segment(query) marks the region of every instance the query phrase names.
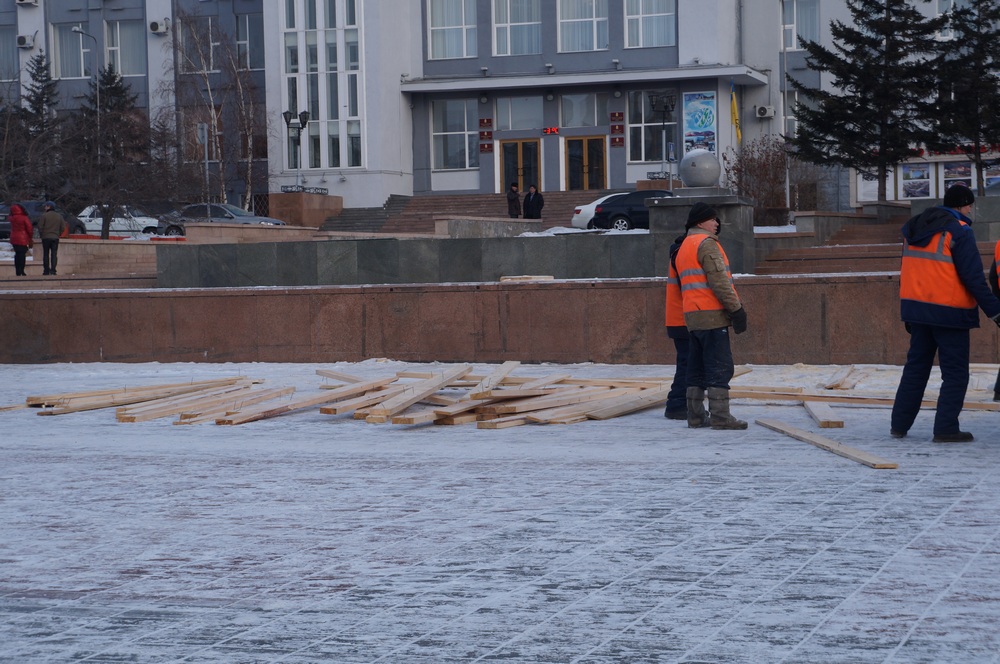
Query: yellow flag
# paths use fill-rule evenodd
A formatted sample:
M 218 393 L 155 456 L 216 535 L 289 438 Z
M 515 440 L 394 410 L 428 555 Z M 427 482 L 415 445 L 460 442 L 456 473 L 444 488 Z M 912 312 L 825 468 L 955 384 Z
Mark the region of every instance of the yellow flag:
M 737 142 L 741 144 L 742 138 L 741 127 L 736 98 L 734 82 L 731 79 L 731 116 L 732 122 L 735 128 Z

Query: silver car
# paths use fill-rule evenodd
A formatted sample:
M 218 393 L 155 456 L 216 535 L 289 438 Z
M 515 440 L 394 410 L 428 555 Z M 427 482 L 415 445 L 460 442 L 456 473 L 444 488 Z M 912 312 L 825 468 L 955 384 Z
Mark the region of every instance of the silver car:
M 219 223 L 252 224 L 282 226 L 286 223 L 277 219 L 255 215 L 234 205 L 226 204 L 201 204 L 190 204 L 177 212 L 166 215 L 160 218 L 157 232 L 162 235 L 176 236 L 184 235 L 184 223 Z

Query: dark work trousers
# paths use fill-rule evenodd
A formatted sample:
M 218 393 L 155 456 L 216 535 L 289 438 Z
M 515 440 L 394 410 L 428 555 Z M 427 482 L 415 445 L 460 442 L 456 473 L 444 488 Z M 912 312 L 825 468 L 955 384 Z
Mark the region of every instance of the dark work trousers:
M 43 270 L 44 274 L 48 274 L 55 273 L 57 264 L 57 259 L 59 238 L 42 240 L 43 250 Z
M 910 323 L 910 347 L 895 398 L 891 416 L 891 430 L 903 433 L 908 432 L 917 417 L 936 354 L 938 358 L 942 380 L 938 398 L 933 430 L 935 435 L 959 432 L 959 418 L 966 394 L 970 376 L 969 370 L 970 336 L 969 330 Z
M 673 337 L 672 339 L 676 353 L 676 365 L 674 377 L 667 397 L 666 412 L 671 413 L 686 413 L 686 399 L 688 358 L 690 345 L 688 337 L 681 338 Z
M 29 247 L 22 245 L 13 245 L 15 255 L 14 259 L 15 271 L 15 275 L 18 276 L 25 275 L 26 259 L 26 255 Z
M 687 371 L 687 384 L 693 387 L 708 388 L 712 387 L 729 389 L 729 383 L 734 374 L 734 363 L 731 348 L 728 327 L 709 330 L 689 330 L 690 340 L 690 347 Z

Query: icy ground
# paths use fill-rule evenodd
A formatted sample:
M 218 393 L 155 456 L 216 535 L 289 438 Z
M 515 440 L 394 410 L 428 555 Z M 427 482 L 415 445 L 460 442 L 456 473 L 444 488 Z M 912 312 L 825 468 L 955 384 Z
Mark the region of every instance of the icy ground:
M 965 412 L 962 423 L 978 440 L 964 445 L 931 444 L 932 413 L 924 411 L 907 439 L 889 438 L 887 408 L 835 408 L 846 428 L 820 430 L 797 405 L 734 402 L 735 415 L 779 419 L 895 461 L 898 470 L 875 470 L 754 424 L 745 433 L 689 429 L 654 409 L 608 421 L 484 430 L 463 426 L 378 426 L 310 411 L 235 427 L 173 425 L 170 419 L 121 425 L 108 410 L 45 418 L 25 409 L 0 415 L 0 662 L 381 662 L 422 664 L 477 661 L 622 663 L 645 662 L 1000 662 L 1000 412 Z M 318 389 L 317 364 L 62 364 L 1 367 L 0 405 L 22 402 L 27 395 L 171 382 L 243 374 L 308 391 Z M 756 367 L 733 385 L 796 385 L 811 389 L 830 380 L 839 367 Z M 535 366 L 518 369 L 518 375 L 665 376 L 672 366 Z M 867 367 L 858 391 L 893 391 L 898 367 Z M 370 361 L 322 366 L 373 378 L 413 365 Z M 970 399 L 989 400 L 995 370 L 975 372 Z

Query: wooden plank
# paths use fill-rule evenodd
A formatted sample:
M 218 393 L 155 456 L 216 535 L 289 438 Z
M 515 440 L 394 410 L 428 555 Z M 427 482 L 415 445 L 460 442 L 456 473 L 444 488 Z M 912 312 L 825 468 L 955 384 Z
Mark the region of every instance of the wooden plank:
M 230 403 L 221 404 L 213 408 L 204 410 L 198 413 L 190 412 L 179 413 L 179 419 L 172 423 L 176 425 L 187 424 L 198 424 L 215 421 L 221 415 L 234 415 L 244 408 L 292 394 L 296 388 L 290 387 L 274 388 L 255 391 L 235 399 Z
M 659 388 L 645 390 L 635 395 L 628 395 L 620 398 L 619 403 L 609 404 L 601 408 L 587 413 L 587 417 L 591 419 L 603 420 L 661 405 L 665 403 L 670 389 L 669 385 L 664 384 Z
M 589 401 L 538 411 L 534 411 L 527 414 L 528 419 L 535 423 L 566 423 L 582 421 L 586 420 L 588 412 L 601 408 L 610 403 L 619 401 L 623 397 L 629 397 L 641 392 L 640 388 L 612 388 L 607 391 L 605 396 L 599 400 Z
M 479 411 L 495 413 L 499 415 L 510 415 L 532 411 L 541 410 L 604 398 L 609 390 L 603 387 L 584 388 L 578 387 L 569 387 L 556 393 L 543 397 L 536 397 L 510 402 L 506 401 L 481 407 Z
M 405 386 L 397 385 L 393 385 L 380 390 L 373 391 L 358 397 L 337 402 L 320 408 L 321 414 L 332 414 L 337 415 L 355 411 L 373 405 L 402 392 Z
M 294 401 L 275 407 L 223 417 L 216 420 L 216 424 L 225 425 L 237 425 L 249 422 L 275 417 L 291 412 L 340 400 L 346 397 L 362 393 L 395 382 L 395 376 L 347 385 L 335 390 Z
M 480 416 L 475 413 L 465 413 L 455 416 L 443 417 L 434 421 L 434 425 L 456 425 L 474 423 L 480 420 Z
M 843 419 L 838 418 L 828 403 L 811 401 L 804 401 L 803 406 L 820 428 L 843 428 L 845 423 Z
M 222 392 L 214 390 L 206 392 L 200 392 L 180 398 L 158 400 L 155 407 L 148 407 L 149 402 L 145 402 L 139 410 L 120 410 L 116 414 L 117 421 L 125 423 L 134 423 L 178 415 L 186 410 L 198 407 L 201 403 L 205 408 L 213 406 L 223 400 L 230 399 L 236 394 L 250 390 L 250 385 L 229 386 Z
M 825 389 L 841 389 L 842 383 L 854 370 L 854 365 L 849 365 L 840 368 L 829 381 L 821 386 Z
M 123 395 L 110 395 L 99 397 L 91 397 L 80 399 L 74 399 L 65 405 L 53 408 L 40 410 L 36 415 L 45 416 L 53 416 L 99 409 L 115 407 L 146 402 L 152 399 L 166 397 L 171 395 L 164 393 L 153 393 L 139 394 L 131 392 Z M 203 388 L 197 388 L 193 390 L 185 389 L 175 389 L 174 394 L 179 395 L 198 391 Z
M 894 397 L 870 395 L 825 393 L 808 391 L 798 392 L 762 392 L 745 390 L 741 388 L 732 388 L 730 392 L 730 398 L 740 398 L 766 400 L 811 401 L 866 405 L 876 405 L 891 406 L 894 402 Z M 991 402 L 965 401 L 962 409 L 989 411 L 1000 411 L 1000 403 Z M 921 403 L 922 407 L 936 408 L 936 399 L 924 399 Z
M 562 382 L 572 377 L 571 374 L 551 374 L 543 377 L 530 379 L 520 384 L 519 390 L 529 390 L 545 388 Z M 472 399 L 489 398 L 493 398 L 487 393 L 482 393 L 471 391 L 468 396 Z M 490 390 L 487 392 L 492 392 L 496 390 Z M 497 398 L 506 398 L 501 396 Z
M 841 389 L 848 390 L 852 390 L 863 380 L 869 377 L 869 373 L 866 371 L 855 371 L 841 383 Z
M 314 372 L 319 376 L 351 384 L 363 382 L 363 378 L 354 375 L 327 369 L 318 369 Z
M 206 387 L 227 385 L 245 378 L 238 376 L 219 379 L 155 385 L 112 388 L 108 389 L 38 396 L 27 396 L 25 404 L 30 407 L 38 407 L 63 405 L 69 401 L 97 397 L 117 397 L 123 395 L 144 395 L 161 392 L 163 396 L 193 391 Z
M 776 420 L 766 419 L 756 419 L 756 424 L 784 434 L 796 439 L 813 445 L 875 469 L 897 469 L 898 464 L 856 448 L 842 444 L 829 438 L 798 428 Z
M 472 367 L 468 365 L 462 365 L 441 373 L 433 378 L 427 379 L 406 387 L 402 392 L 372 407 L 369 416 L 366 420 L 374 422 L 383 422 L 404 410 L 415 403 L 432 394 L 443 386 L 448 384 L 453 380 L 461 377 L 470 372 Z
M 505 361 L 491 373 L 484 377 L 470 390 L 470 394 L 464 397 L 466 400 L 472 398 L 471 393 L 481 392 L 491 390 L 501 384 L 502 380 L 508 376 L 513 370 L 520 366 L 520 361 Z
M 29 408 L 28 404 L 16 404 L 4 406 L 0 407 L 0 412 L 3 412 L 16 410 Z
M 476 424 L 478 429 L 501 429 L 524 425 L 529 423 L 526 417 L 522 415 L 512 415 L 514 416 L 503 417 L 480 421 Z

